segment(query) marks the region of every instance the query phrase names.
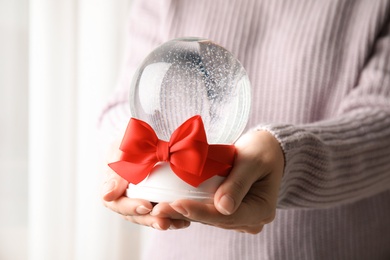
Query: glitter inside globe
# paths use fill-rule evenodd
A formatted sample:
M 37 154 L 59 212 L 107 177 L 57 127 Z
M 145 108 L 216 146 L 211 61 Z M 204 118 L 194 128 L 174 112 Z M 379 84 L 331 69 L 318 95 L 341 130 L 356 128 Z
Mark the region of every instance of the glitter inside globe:
M 250 89 L 250 83 L 246 72 L 238 60 L 228 51 L 222 47 L 206 39 L 192 38 L 182 38 L 166 42 L 148 55 L 135 74 L 130 90 L 130 107 L 132 116 L 148 123 L 155 131 L 159 139 L 168 141 L 173 131 L 185 121 L 195 115 L 201 115 L 205 127 L 208 143 L 231 144 L 239 137 L 246 125 L 249 115 L 251 98 Z

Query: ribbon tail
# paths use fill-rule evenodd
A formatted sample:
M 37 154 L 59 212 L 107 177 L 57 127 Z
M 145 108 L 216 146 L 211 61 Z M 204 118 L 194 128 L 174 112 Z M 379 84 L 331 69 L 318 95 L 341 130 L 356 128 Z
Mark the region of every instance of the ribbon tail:
M 187 183 L 194 187 L 198 187 L 201 183 L 217 175 L 222 177 L 226 177 L 230 172 L 231 168 L 232 169 L 236 153 L 234 145 L 210 145 L 207 158 L 203 168 L 200 174 L 196 174 L 186 171 L 172 163 L 170 164 L 171 168 L 177 176 Z
M 219 175 L 217 176 L 225 177 L 229 174 L 232 167 L 233 166 L 217 162 L 212 160 L 208 160 L 205 164 L 202 172 L 201 175 L 196 175 L 192 173 L 184 171 L 185 170 L 180 169 L 174 165 L 171 164 L 171 168 L 176 175 L 185 182 L 189 184 L 194 187 L 198 187 L 200 184 L 209 179 L 213 177 Z
M 235 145 L 222 145 L 214 144 L 209 146 L 208 154 L 206 162 L 203 171 L 206 173 L 211 172 L 215 175 L 226 177 L 230 172 L 231 168 L 233 167 L 236 153 Z
M 179 168 L 172 164 L 170 165 L 173 172 L 182 180 L 190 185 L 194 187 L 198 187 L 202 182 L 213 176 L 207 176 L 203 175 L 197 176 L 199 175 L 195 175 L 189 172 L 187 172 Z
M 153 167 L 153 165 L 149 164 L 137 164 L 125 161 L 116 161 L 118 162 L 109 163 L 108 166 L 119 175 L 128 182 L 130 183 L 137 184 L 144 180 L 149 174 L 150 172 Z

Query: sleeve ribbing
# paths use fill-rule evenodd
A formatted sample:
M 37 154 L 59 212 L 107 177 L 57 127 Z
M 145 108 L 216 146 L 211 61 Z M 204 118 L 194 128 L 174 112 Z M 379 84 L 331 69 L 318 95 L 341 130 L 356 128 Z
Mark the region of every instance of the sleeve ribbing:
M 376 194 L 390 189 L 390 22 L 387 22 L 385 27 L 378 39 L 372 54 L 360 76 L 358 83 L 340 104 L 338 113 L 333 119 L 301 125 L 261 125 L 256 128 L 270 131 L 280 142 L 285 154 L 286 162 L 285 172 L 282 182 L 279 200 L 279 207 L 324 207 L 349 202 Z

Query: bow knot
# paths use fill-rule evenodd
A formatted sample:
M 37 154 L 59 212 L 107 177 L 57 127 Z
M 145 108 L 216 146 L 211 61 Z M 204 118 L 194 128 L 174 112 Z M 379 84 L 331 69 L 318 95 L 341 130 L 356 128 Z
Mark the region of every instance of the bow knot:
M 204 181 L 216 175 L 222 176 L 226 176 L 232 167 L 235 155 L 235 149 L 234 145 L 215 144 L 208 145 L 203 123 L 201 116 L 194 116 L 186 121 L 173 132 L 169 142 L 159 140 L 156 134 L 150 125 L 143 121 L 131 117 L 119 149 L 122 151 L 121 160 L 108 164 L 113 170 L 130 183 L 137 184 L 146 178 L 156 164 L 156 163 L 164 161 L 169 163 L 172 170 L 182 180 L 195 187 Z
M 169 161 L 170 153 L 169 143 L 165 141 L 161 140 L 159 140 L 157 141 L 156 150 L 156 154 L 158 161 L 163 162 L 167 162 Z

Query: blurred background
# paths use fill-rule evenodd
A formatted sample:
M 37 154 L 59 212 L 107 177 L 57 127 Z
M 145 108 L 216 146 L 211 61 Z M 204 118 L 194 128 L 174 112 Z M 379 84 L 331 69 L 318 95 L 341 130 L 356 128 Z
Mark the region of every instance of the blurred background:
M 99 150 L 97 122 L 100 111 L 115 86 L 123 59 L 126 31 L 126 21 L 131 4 L 131 0 L 0 0 L 0 191 L 0 259 L 84 259 L 138 259 L 145 233 L 141 228 L 126 222 L 102 206 L 100 199 L 100 188 L 105 177 L 103 171 L 105 163 Z

